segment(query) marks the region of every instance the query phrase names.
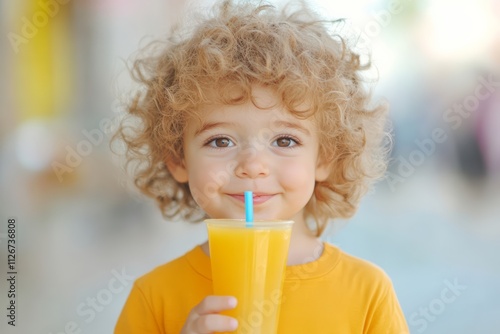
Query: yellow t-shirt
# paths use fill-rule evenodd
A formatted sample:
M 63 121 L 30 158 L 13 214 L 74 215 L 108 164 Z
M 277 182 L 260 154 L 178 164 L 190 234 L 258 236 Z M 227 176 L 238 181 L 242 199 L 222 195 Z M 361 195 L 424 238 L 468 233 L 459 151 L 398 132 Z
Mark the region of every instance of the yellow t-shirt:
M 278 334 L 311 334 L 320 333 L 351 334 L 363 333 L 378 334 L 397 334 L 410 333 L 389 277 L 377 266 L 343 252 L 335 246 L 326 243 L 322 255 L 315 261 L 301 265 L 287 266 L 286 271 Z M 211 270 L 209 258 L 198 245 L 185 255 L 159 267 L 136 280 L 116 325 L 115 334 L 141 334 L 150 333 L 179 334 L 191 309 L 206 296 L 212 294 Z

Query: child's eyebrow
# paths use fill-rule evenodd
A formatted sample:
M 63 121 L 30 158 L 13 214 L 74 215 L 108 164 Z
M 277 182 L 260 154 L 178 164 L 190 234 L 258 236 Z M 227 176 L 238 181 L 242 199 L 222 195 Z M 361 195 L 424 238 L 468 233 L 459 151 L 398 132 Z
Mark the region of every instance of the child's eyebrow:
M 273 122 L 273 125 L 277 127 L 293 128 L 309 136 L 311 135 L 309 130 L 298 123 L 280 120 L 281 121 L 277 121 Z
M 203 123 L 201 127 L 197 129 L 194 135 L 195 136 L 197 136 L 204 132 L 214 128 L 227 126 L 232 127 L 236 126 L 235 125 L 235 123 L 229 122 L 209 122 L 207 123 Z
M 203 123 L 201 127 L 196 130 L 194 135 L 195 137 L 199 135 L 204 132 L 214 128 L 223 127 L 236 127 L 236 124 L 231 122 L 206 122 L 208 123 Z M 273 122 L 273 126 L 276 127 L 291 128 L 299 131 L 303 133 L 308 136 L 311 135 L 309 130 L 301 125 L 297 123 L 283 120 Z

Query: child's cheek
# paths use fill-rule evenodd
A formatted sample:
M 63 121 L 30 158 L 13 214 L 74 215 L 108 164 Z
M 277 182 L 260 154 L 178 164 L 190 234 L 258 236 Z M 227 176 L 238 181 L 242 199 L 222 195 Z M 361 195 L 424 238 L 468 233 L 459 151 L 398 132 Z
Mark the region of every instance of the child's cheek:
M 286 167 L 281 169 L 280 173 L 276 173 L 283 188 L 290 190 L 298 190 L 307 191 L 314 188 L 314 170 L 313 166 L 302 159 L 297 159 L 299 160 L 287 162 Z
M 200 191 L 202 191 L 204 195 L 209 197 L 218 191 L 222 187 L 226 186 L 229 182 L 231 176 L 228 170 L 230 168 L 226 168 L 227 162 L 215 161 L 208 159 L 199 159 L 193 167 L 190 173 L 190 186 L 195 187 Z

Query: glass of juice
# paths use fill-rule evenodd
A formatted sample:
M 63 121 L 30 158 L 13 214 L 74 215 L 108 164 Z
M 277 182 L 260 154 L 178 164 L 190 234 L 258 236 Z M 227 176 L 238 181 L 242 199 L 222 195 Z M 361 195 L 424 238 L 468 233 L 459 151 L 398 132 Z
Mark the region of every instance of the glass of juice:
M 236 333 L 273 334 L 277 332 L 283 284 L 293 221 L 277 220 L 257 220 L 249 224 L 245 220 L 231 219 L 206 219 L 208 233 L 214 295 L 227 295 L 236 297 L 238 301 L 237 308 L 222 313 L 237 318 L 239 324 Z

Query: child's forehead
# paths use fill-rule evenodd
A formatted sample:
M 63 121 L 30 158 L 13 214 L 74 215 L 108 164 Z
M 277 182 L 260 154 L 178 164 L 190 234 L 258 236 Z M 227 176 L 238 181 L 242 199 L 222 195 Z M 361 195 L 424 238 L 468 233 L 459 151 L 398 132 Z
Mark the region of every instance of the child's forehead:
M 313 117 L 299 117 L 281 105 L 270 105 L 266 108 L 257 107 L 250 100 L 244 103 L 238 104 L 211 104 L 202 106 L 197 111 L 196 116 L 189 119 L 188 127 L 191 134 L 196 135 L 207 130 L 217 128 L 231 128 L 235 130 L 250 129 L 268 129 L 276 131 L 280 131 L 284 129 L 295 129 L 309 135 L 317 130 Z
M 210 123 L 242 123 L 243 125 L 258 122 L 264 126 L 269 126 L 275 128 L 285 127 L 291 124 L 300 125 L 310 131 L 315 131 L 315 119 L 310 112 L 312 104 L 304 102 L 290 108 L 285 105 L 283 101 L 283 97 L 278 93 L 276 87 L 252 84 L 247 87 L 225 85 L 221 87 L 207 87 L 204 102 L 193 108 L 191 115 L 187 120 L 189 128 L 201 128 Z

